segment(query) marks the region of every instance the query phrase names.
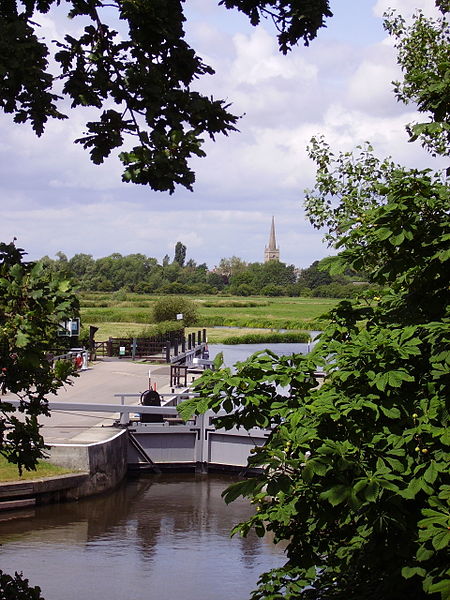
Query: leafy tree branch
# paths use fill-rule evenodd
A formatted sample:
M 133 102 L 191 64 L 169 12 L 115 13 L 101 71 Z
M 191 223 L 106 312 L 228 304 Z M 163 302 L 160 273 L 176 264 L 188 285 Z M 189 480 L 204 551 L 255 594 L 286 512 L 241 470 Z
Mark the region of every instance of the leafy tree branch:
M 174 192 L 176 185 L 182 185 L 191 191 L 196 176 L 189 166 L 189 160 L 194 156 L 203 157 L 204 136 L 214 139 L 219 134 L 227 135 L 235 131 L 238 117 L 229 111 L 229 105 L 223 100 L 209 97 L 191 89 L 197 78 L 215 73 L 185 40 L 183 1 L 177 0 L 122 0 L 114 4 L 97 0 L 72 0 L 68 3 L 68 17 L 88 23 L 79 36 L 67 34 L 56 42 L 56 53 L 51 40 L 44 40 L 37 24 L 40 15 L 50 13 L 59 3 L 52 0 L 1 0 L 0 5 L 0 108 L 13 115 L 15 123 L 29 122 L 37 135 L 41 136 L 49 119 L 66 119 L 69 115 L 59 106 L 68 101 L 72 108 L 88 107 L 98 110 L 98 118 L 86 123 L 85 133 L 75 141 L 88 150 L 93 163 L 100 164 L 114 151 L 124 147 L 119 156 L 124 166 L 122 181 L 151 186 L 153 190 Z M 280 2 L 225 0 L 222 4 L 227 8 L 236 8 L 247 15 L 253 25 L 257 25 L 262 17 L 269 15 L 277 25 L 279 46 L 284 54 L 301 39 L 308 45 L 331 14 L 327 0 L 284 0 Z M 62 82 L 62 92 L 55 92 L 56 82 Z
M 69 317 L 76 316 L 78 309 L 78 303 L 68 282 L 61 277 L 46 272 L 42 263 L 25 262 L 23 259 L 25 252 L 13 244 L 0 243 L 0 452 L 11 462 L 17 464 L 20 473 L 23 467 L 29 470 L 35 468 L 36 461 L 43 456 L 44 443 L 39 431 L 38 416 L 48 414 L 48 395 L 56 392 L 72 373 L 71 363 L 58 362 L 53 365 L 47 358 L 47 354 L 54 345 L 59 322 Z M 12 394 L 20 399 L 19 413 L 7 399 L 1 400 L 3 394 Z

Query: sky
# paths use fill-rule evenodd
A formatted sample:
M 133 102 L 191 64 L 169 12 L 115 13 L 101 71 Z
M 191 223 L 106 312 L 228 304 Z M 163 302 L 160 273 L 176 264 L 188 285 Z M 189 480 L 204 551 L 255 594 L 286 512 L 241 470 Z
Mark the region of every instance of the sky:
M 433 0 L 330 0 L 334 14 L 309 47 L 299 45 L 285 57 L 279 52 L 270 22 L 253 29 L 245 17 L 206 0 L 186 0 L 186 38 L 202 58 L 216 70 L 216 75 L 203 78 L 197 87 L 201 92 L 230 101 L 233 114 L 243 115 L 238 126 L 240 131 L 204 144 L 208 157 L 191 161 L 197 176 L 193 193 L 179 187 L 173 196 L 121 181 L 122 166 L 117 158 L 110 158 L 101 166 L 91 165 L 87 151 L 72 142 L 82 134 L 86 116 L 82 110 L 72 114 L 70 120 L 51 122 L 42 137 L 37 139 L 27 125 L 15 125 L 9 115 L 0 114 L 0 241 L 10 242 L 14 236 L 32 260 L 61 251 L 70 257 L 81 252 L 98 258 L 116 252 L 123 254 L 141 253 L 161 260 L 167 254 L 172 257 L 177 240 L 187 246 L 187 257 L 213 268 L 224 257 L 237 256 L 248 262 L 262 262 L 273 216 L 282 261 L 303 268 L 333 252 L 322 242 L 323 232 L 315 231 L 305 217 L 303 207 L 304 190 L 314 185 L 315 167 L 305 151 L 311 136 L 324 135 L 334 152 L 347 151 L 369 139 L 380 157 L 391 155 L 396 162 L 413 167 L 436 166 L 436 162 L 417 144 L 408 143 L 404 125 L 418 118 L 413 107 L 397 103 L 390 83 L 400 77 L 392 42 L 382 27 L 382 14 L 389 6 L 406 15 L 416 7 L 432 13 Z M 41 19 L 42 33 L 54 39 L 61 35 L 64 16 L 48 14 Z

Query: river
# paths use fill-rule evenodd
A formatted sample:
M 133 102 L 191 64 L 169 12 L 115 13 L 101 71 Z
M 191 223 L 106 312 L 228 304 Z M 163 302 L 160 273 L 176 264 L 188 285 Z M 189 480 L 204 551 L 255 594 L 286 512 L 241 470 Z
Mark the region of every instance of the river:
M 258 538 L 253 534 L 247 538 L 229 537 L 231 527 L 251 514 L 251 506 L 241 499 L 227 506 L 221 497 L 221 491 L 234 480 L 228 475 L 166 475 L 148 475 L 130 480 L 113 493 L 72 503 L 37 507 L 29 518 L 0 522 L 0 566 L 6 572 L 22 571 L 33 585 L 40 585 L 45 600 L 246 600 L 262 572 L 284 563 L 283 549 L 273 546 L 269 538 Z
M 289 355 L 295 353 L 304 354 L 308 353 L 315 342 L 308 343 L 267 343 L 230 345 L 224 344 L 209 344 L 209 351 L 210 359 L 213 359 L 218 353 L 222 352 L 225 366 L 231 367 L 236 363 L 244 360 L 254 353 L 268 349 L 279 355 Z M 310 332 L 313 339 L 321 332 Z
M 0 568 L 6 572 L 22 571 L 32 585 L 40 585 L 45 600 L 170 600 L 247 600 L 261 573 L 282 564 L 285 560 L 283 548 L 274 546 L 269 537 L 259 538 L 252 533 L 246 538 L 230 537 L 232 527 L 252 514 L 252 507 L 241 498 L 227 506 L 221 497 L 221 492 L 236 479 L 228 475 L 147 475 L 127 481 L 116 492 L 71 503 L 37 507 L 26 518 L 0 521 Z M 210 358 L 223 351 L 226 366 L 231 366 L 257 351 L 269 348 L 278 354 L 307 353 L 309 344 L 286 344 L 210 345 Z

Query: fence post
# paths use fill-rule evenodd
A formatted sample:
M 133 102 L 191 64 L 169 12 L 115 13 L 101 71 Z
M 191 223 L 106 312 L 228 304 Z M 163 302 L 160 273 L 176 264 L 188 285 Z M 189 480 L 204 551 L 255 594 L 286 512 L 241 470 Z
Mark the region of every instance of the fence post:
M 130 420 L 129 416 L 129 412 L 121 412 L 120 423 L 120 424 L 124 426 L 128 425 Z
M 201 333 L 200 329 L 197 333 L 197 344 L 200 345 L 201 343 Z
M 107 342 L 107 355 L 108 357 L 112 357 L 112 338 L 110 337 Z
M 187 338 L 183 337 L 181 343 L 182 349 L 182 353 L 185 353 L 186 351 L 186 339 Z
M 206 330 L 205 328 L 201 331 L 203 331 L 203 343 L 205 343 L 206 345 L 207 339 L 206 334 Z

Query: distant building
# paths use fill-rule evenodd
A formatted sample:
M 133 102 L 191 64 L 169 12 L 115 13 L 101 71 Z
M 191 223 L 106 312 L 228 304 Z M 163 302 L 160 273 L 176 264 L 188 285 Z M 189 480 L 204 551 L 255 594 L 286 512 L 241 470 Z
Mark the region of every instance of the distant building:
M 280 251 L 278 247 L 277 249 L 276 243 L 274 217 L 272 217 L 272 220 L 270 233 L 268 246 L 265 247 L 264 258 L 264 263 L 272 260 L 280 260 Z

